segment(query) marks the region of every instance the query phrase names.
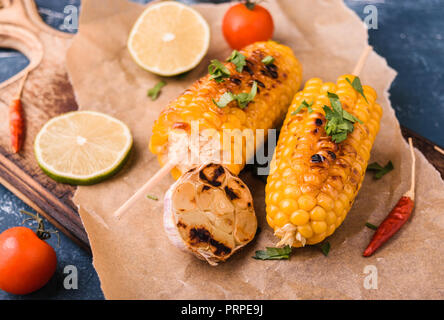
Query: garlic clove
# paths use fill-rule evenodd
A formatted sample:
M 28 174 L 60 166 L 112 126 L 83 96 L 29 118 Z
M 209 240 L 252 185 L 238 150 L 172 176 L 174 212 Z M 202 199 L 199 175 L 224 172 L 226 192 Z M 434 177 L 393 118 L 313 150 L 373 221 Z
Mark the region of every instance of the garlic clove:
M 173 209 L 179 212 L 184 212 L 191 211 L 196 209 L 196 196 L 195 185 L 187 182 L 180 185 L 178 187 L 173 194 Z

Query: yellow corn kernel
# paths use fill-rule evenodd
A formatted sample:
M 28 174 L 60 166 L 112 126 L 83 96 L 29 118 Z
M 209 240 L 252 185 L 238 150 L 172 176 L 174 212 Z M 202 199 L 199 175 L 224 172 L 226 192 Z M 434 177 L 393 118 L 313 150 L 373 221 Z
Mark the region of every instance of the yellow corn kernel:
M 334 200 L 324 193 L 320 193 L 317 198 L 317 200 L 318 204 L 326 210 L 332 210 L 334 207 Z
M 290 196 L 294 198 L 298 198 L 301 194 L 301 192 L 299 188 L 290 185 L 290 186 L 285 187 L 284 191 L 284 195 L 286 196 Z M 277 186 L 276 188 L 278 188 Z
M 326 218 L 326 213 L 324 209 L 320 206 L 316 206 L 311 210 L 310 215 L 311 220 L 318 221 L 324 221 Z
M 337 201 L 336 199 L 335 204 L 334 210 L 337 216 L 341 216 L 343 214 L 344 210 L 344 205 L 342 201 L 338 200 Z
M 296 211 L 292 213 L 290 220 L 292 224 L 299 226 L 300 226 L 304 225 L 308 223 L 310 219 L 310 216 L 308 212 L 303 210 L 296 210 Z
M 300 196 L 298 200 L 299 207 L 304 210 L 309 211 L 312 209 L 313 209 L 316 204 L 316 199 L 312 196 L 304 194 L 305 195 Z
M 298 205 L 296 201 L 292 199 L 285 199 L 279 203 L 279 207 L 283 213 L 288 214 L 286 215 L 291 215 L 292 213 L 293 212 L 298 209 Z
M 267 212 L 268 216 L 271 216 L 269 217 L 273 218 L 277 215 L 276 214 L 280 212 L 280 211 L 279 207 L 272 205 L 271 205 L 267 207 Z
M 327 212 L 326 216 L 326 220 L 329 225 L 331 225 L 335 223 L 337 218 L 334 212 L 332 211 L 328 211 L 330 212 Z
M 331 224 L 333 225 L 329 225 L 327 231 L 327 236 L 331 236 L 329 235 L 333 234 L 336 229 L 336 228 L 335 224 Z
M 307 239 L 307 243 L 310 244 L 316 244 L 323 241 L 325 239 L 326 235 L 325 231 L 324 233 L 319 234 L 315 234 L 310 238 Z
M 269 215 L 267 215 L 266 219 L 268 224 L 269 224 L 270 227 L 274 228 L 275 226 L 273 220 L 273 218 Z
M 304 238 L 308 239 L 312 237 L 313 235 L 313 231 L 309 223 L 306 224 L 298 227 L 298 231 Z
M 311 221 L 311 226 L 313 231 L 317 234 L 321 234 L 327 230 L 327 224 L 323 221 Z
M 285 225 L 289 222 L 289 219 L 287 215 L 286 214 L 282 212 L 278 212 L 274 218 L 273 221 L 275 225 L 279 228 L 283 227 Z

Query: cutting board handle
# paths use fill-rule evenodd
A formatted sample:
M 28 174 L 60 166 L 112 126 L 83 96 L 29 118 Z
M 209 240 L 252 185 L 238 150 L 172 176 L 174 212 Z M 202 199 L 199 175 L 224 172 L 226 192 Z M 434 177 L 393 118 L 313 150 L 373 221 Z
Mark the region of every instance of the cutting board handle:
M 42 20 L 39 14 L 34 0 L 0 0 L 0 46 L 14 49 L 19 51 L 25 55 L 30 61 L 29 65 L 23 70 L 0 84 L 0 89 L 5 87 L 23 77 L 26 72 L 30 72 L 38 66 L 43 58 L 44 48 L 39 36 L 42 34 L 48 34 L 54 37 L 70 38 L 74 35 L 53 29 Z
M 37 34 L 44 33 L 63 38 L 71 38 L 73 35 L 55 29 L 46 24 L 41 18 L 34 0 L 0 0 L 0 24 L 14 24 L 25 28 Z

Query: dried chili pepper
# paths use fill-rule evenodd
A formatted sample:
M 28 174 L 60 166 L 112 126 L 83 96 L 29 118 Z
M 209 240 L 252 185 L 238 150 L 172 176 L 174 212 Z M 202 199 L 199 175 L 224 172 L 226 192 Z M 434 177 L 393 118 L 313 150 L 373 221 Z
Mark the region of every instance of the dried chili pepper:
M 15 153 L 19 152 L 23 143 L 25 126 L 24 118 L 21 100 L 21 95 L 23 90 L 24 84 L 28 75 L 27 71 L 22 79 L 22 80 L 16 97 L 12 101 L 11 105 L 9 107 L 9 123 L 11 142 L 12 148 Z
M 415 173 L 415 156 L 411 138 L 409 138 L 409 144 L 412 157 L 411 188 L 400 199 L 396 205 L 377 229 L 371 241 L 362 255 L 365 257 L 371 256 L 378 248 L 392 237 L 405 223 L 410 217 L 414 207 Z

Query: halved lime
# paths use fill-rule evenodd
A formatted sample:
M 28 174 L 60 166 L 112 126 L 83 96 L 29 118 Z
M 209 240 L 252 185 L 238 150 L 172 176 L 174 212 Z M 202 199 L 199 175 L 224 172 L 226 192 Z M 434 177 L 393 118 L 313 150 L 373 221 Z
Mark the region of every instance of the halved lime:
M 101 181 L 115 174 L 124 164 L 132 147 L 133 141 L 129 128 L 122 122 L 112 117 L 102 113 L 91 111 L 77 111 L 67 113 L 52 119 L 45 124 L 36 137 L 34 147 L 37 160 L 39 165 L 45 173 L 56 181 L 76 185 L 90 185 Z
M 162 76 L 171 76 L 180 74 L 190 70 L 197 66 L 208 51 L 210 40 L 210 30 L 207 23 L 200 13 L 188 6 L 175 1 L 163 1 L 148 6 L 138 19 L 133 27 L 128 40 L 128 49 L 134 61 L 146 70 Z

